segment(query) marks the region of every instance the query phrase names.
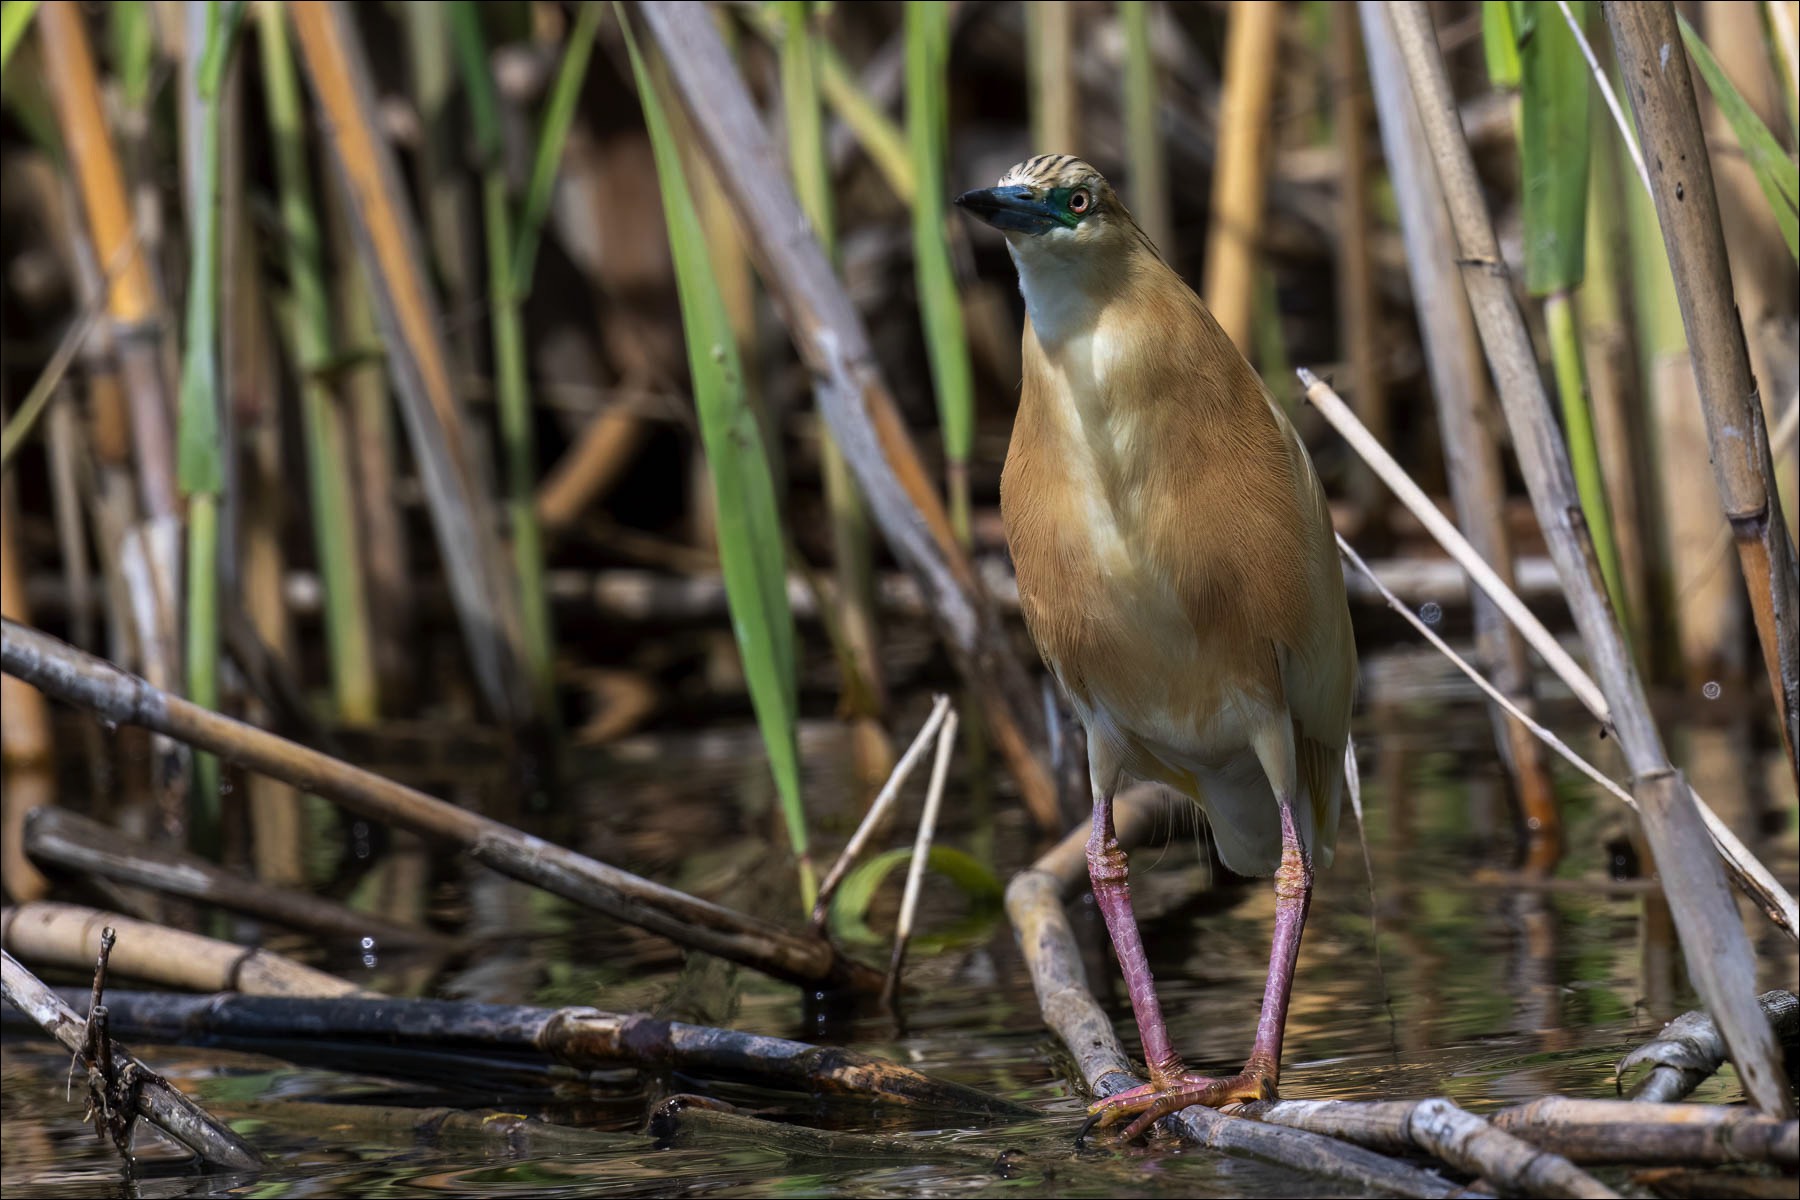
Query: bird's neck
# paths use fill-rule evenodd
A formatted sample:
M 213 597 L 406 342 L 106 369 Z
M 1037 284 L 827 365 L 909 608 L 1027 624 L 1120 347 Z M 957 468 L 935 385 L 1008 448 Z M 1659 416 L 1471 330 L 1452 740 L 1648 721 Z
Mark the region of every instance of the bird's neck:
M 1022 245 L 1009 239 L 1008 248 L 1018 270 L 1020 288 L 1033 331 L 1045 348 L 1055 347 L 1091 329 L 1117 289 L 1123 273 L 1117 263 L 1109 265 L 1103 257 L 1090 252 L 1069 251 L 1038 244 Z

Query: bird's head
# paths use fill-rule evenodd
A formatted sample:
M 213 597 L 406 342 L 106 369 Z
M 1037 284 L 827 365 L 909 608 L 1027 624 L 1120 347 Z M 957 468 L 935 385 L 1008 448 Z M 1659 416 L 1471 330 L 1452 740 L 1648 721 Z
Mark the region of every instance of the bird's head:
M 1071 255 L 1129 243 L 1144 237 L 1104 177 L 1093 166 L 1071 155 L 1040 155 L 1010 168 L 995 187 L 972 190 L 957 197 L 956 204 L 1005 234 L 1016 256 Z

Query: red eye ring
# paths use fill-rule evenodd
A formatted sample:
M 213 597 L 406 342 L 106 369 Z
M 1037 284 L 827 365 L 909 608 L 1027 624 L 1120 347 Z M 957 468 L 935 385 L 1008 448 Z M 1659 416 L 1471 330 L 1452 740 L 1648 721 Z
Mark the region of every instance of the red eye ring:
M 1071 194 L 1068 204 L 1070 212 L 1078 215 L 1086 212 L 1090 208 L 1091 200 L 1089 193 L 1084 190 L 1078 189 Z

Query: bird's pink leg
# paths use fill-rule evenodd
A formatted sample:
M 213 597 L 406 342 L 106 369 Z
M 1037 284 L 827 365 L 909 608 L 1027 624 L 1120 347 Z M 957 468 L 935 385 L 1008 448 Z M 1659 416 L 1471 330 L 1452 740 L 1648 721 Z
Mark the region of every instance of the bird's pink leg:
M 1127 858 L 1117 843 L 1112 816 L 1111 790 L 1095 792 L 1092 831 L 1086 850 L 1093 892 L 1107 926 L 1124 975 L 1152 1082 L 1157 1091 L 1178 1081 L 1185 1067 L 1171 1044 L 1131 902 Z
M 1151 1084 L 1117 1094 L 1090 1107 L 1090 1124 L 1105 1127 L 1131 1115 L 1125 1138 L 1135 1138 L 1164 1116 L 1195 1104 L 1216 1107 L 1238 1101 L 1276 1098 L 1283 1036 L 1292 983 L 1313 883 L 1311 860 L 1299 837 L 1290 801 L 1281 800 L 1282 857 L 1275 878 L 1277 905 L 1270 966 L 1252 1052 L 1243 1071 L 1232 1077 L 1215 1079 L 1187 1074 L 1169 1043 L 1131 912 L 1128 893 L 1120 879 L 1117 902 L 1132 946 L 1136 949 L 1147 1008 L 1139 1002 L 1139 992 L 1112 909 L 1100 900 L 1125 971 L 1152 1075 Z M 1097 899 L 1101 896 L 1101 875 L 1093 869 L 1095 840 L 1089 842 L 1090 865 Z M 1102 816 L 1100 804 L 1096 804 L 1095 837 L 1100 838 Z M 1111 824 L 1108 806 L 1105 829 L 1110 842 Z M 1151 1048 L 1154 1041 L 1166 1057 L 1159 1058 Z M 1124 855 L 1118 854 L 1122 876 Z

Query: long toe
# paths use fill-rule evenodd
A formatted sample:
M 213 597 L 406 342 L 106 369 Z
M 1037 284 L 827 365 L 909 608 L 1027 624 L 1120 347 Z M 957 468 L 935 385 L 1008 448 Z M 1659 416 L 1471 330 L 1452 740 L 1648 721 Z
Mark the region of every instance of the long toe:
M 1122 1139 L 1129 1142 L 1141 1136 L 1157 1121 L 1171 1114 L 1196 1105 L 1217 1108 L 1240 1102 L 1276 1099 L 1276 1082 L 1268 1073 L 1246 1070 L 1230 1077 L 1216 1078 L 1186 1072 L 1163 1081 L 1142 1085 L 1101 1100 L 1090 1106 L 1088 1119 L 1081 1131 L 1081 1138 L 1094 1129 L 1106 1129 L 1130 1118 Z

